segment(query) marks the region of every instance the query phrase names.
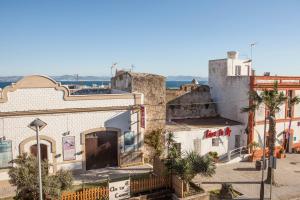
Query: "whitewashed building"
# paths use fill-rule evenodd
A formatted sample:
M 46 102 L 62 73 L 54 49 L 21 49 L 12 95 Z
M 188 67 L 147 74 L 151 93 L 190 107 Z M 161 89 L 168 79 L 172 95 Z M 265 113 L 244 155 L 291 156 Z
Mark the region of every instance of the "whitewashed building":
M 239 150 L 247 144 L 247 138 L 244 133 L 244 126 L 242 123 L 232 120 L 227 119 L 223 117 L 219 117 L 216 108 L 216 104 L 212 100 L 209 87 L 205 85 L 200 85 L 194 83 L 181 86 L 181 89 L 175 90 L 167 90 L 167 105 L 168 121 L 166 127 L 167 131 L 173 131 L 177 145 L 183 153 L 194 151 L 200 155 L 205 155 L 211 152 L 217 152 L 219 156 L 227 158 L 228 154 L 236 149 Z
M 217 105 L 217 111 L 220 115 L 222 117 L 237 121 L 242 123 L 247 133 L 247 143 L 249 144 L 254 141 L 260 144 L 261 148 L 263 146 L 264 124 L 264 119 L 267 115 L 267 111 L 263 105 L 262 107 L 254 113 L 241 113 L 241 108 L 247 107 L 253 103 L 249 100 L 248 91 L 256 91 L 259 93 L 266 89 L 272 89 L 276 81 L 278 84 L 279 91 L 284 93 L 290 98 L 296 96 L 300 96 L 300 77 L 286 76 L 270 76 L 269 72 L 262 76 L 257 76 L 251 68 L 251 60 L 247 59 L 244 60 L 239 58 L 237 52 L 228 52 L 227 59 L 209 60 L 209 84 L 213 100 Z M 293 106 L 289 105 L 288 100 L 285 104 L 281 106 L 280 112 L 276 116 L 277 128 L 276 144 L 278 148 L 282 147 L 289 151 L 294 147 L 300 146 L 300 105 Z
M 58 170 L 62 168 L 74 170 L 84 170 L 95 169 L 110 166 L 121 166 L 135 165 L 143 163 L 142 143 L 143 137 L 143 130 L 140 125 L 140 107 L 143 103 L 143 95 L 139 93 L 128 93 L 112 90 L 107 94 L 79 95 L 70 95 L 68 88 L 45 76 L 34 75 L 25 77 L 16 83 L 6 87 L 0 92 L 0 166 L 1 170 L 0 179 L 6 179 L 7 168 L 11 166 L 8 162 L 22 153 L 26 153 L 36 155 L 36 144 L 35 131 L 28 127 L 34 119 L 39 118 L 48 125 L 40 131 L 41 147 L 41 157 L 48 160 L 52 166 L 50 171 L 55 173 Z
M 178 143 L 181 153 L 185 154 L 185 153 L 193 151 L 200 155 L 205 155 L 211 152 L 217 152 L 220 157 L 226 157 L 230 151 L 246 145 L 247 142 L 243 136 L 243 125 L 240 123 L 234 121 L 219 117 L 212 118 L 205 118 L 183 119 L 179 119 L 173 120 L 167 124 L 166 129 L 174 133 L 174 140 Z

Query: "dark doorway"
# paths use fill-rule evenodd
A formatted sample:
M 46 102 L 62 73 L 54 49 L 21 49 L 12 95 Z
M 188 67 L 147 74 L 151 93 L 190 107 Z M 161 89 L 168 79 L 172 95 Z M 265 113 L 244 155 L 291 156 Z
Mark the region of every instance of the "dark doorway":
M 293 142 L 294 137 L 293 130 L 289 130 L 291 131 L 285 131 L 283 135 L 283 145 L 282 145 L 284 148 L 286 152 L 290 153 L 292 152 Z
M 117 132 L 113 131 L 100 131 L 98 132 L 90 133 L 85 136 L 85 140 L 86 162 L 86 170 L 110 167 L 118 166 L 118 136 Z
M 241 135 L 235 135 L 235 148 L 237 148 L 241 147 Z
M 48 146 L 44 144 L 40 144 L 41 155 L 41 159 L 44 160 L 48 160 L 47 147 Z M 33 145 L 30 147 L 30 151 L 31 155 L 35 156 L 36 158 L 37 154 L 37 145 L 35 145 L 37 144 Z

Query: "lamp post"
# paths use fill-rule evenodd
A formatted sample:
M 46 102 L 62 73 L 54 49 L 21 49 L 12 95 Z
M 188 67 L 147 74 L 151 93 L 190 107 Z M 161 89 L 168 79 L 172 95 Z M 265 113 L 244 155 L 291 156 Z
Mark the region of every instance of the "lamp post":
M 266 138 L 266 125 L 267 119 L 265 116 L 264 123 L 264 132 L 263 147 L 263 157 L 262 172 L 261 184 L 260 191 L 260 200 L 264 200 L 264 178 L 265 162 L 265 154 Z
M 42 175 L 41 168 L 41 159 L 40 146 L 39 135 L 39 131 L 43 129 L 47 124 L 43 121 L 37 118 L 29 124 L 29 128 L 34 129 L 32 130 L 36 131 L 37 148 L 38 154 L 37 153 L 38 166 L 38 170 L 39 178 L 38 176 L 39 184 L 39 200 L 43 200 L 42 189 L 42 178 L 41 173 Z

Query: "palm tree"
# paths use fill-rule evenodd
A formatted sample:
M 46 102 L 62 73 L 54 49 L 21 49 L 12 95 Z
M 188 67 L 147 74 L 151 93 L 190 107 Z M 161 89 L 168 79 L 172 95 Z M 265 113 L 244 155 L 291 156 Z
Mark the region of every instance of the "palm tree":
M 173 160 L 171 170 L 183 180 L 186 185 L 187 191 L 188 193 L 189 189 L 189 184 L 192 180 L 197 174 L 200 174 L 204 176 L 211 176 L 216 173 L 215 172 L 216 167 L 212 157 L 207 155 L 205 156 L 201 156 L 195 152 L 191 151 L 193 152 L 188 152 L 183 158 L 179 157 Z
M 215 170 L 216 168 L 214 160 L 211 156 L 207 155 L 205 156 L 201 156 L 195 152 L 193 150 L 192 152 L 188 152 L 185 158 L 192 164 L 192 168 L 196 175 L 197 174 L 202 174 L 200 175 L 211 177 L 214 173 L 215 175 Z
M 259 109 L 261 105 L 264 105 L 265 107 L 269 112 L 269 129 L 268 131 L 269 135 L 268 140 L 269 156 L 274 156 L 276 137 L 276 115 L 280 110 L 280 106 L 282 106 L 288 99 L 290 107 L 291 106 L 300 103 L 300 98 L 297 96 L 290 99 L 283 92 L 279 92 L 278 89 L 278 84 L 276 81 L 272 89 L 267 89 L 263 90 L 259 95 L 256 91 L 252 91 L 249 93 L 249 97 L 252 101 L 253 103 L 248 107 L 242 108 L 241 111 L 244 112 L 251 112 L 255 113 L 255 111 Z M 266 182 L 269 183 L 275 183 L 274 172 L 274 171 L 269 165 L 267 178 Z

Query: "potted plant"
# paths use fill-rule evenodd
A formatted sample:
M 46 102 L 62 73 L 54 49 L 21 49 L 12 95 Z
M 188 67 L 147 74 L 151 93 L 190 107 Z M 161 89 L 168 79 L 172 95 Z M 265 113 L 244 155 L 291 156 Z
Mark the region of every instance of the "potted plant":
M 282 159 L 280 158 L 285 158 L 285 151 L 283 147 L 281 147 L 278 153 L 278 154 L 277 158 Z
M 248 145 L 249 150 L 252 151 L 252 154 L 250 158 L 252 162 L 253 161 L 260 160 L 262 156 L 262 150 L 261 148 L 259 152 L 259 149 L 258 149 L 260 145 L 256 142 L 254 141 L 252 142 Z
M 217 162 L 218 162 L 219 158 L 218 153 L 216 152 L 209 152 L 208 155 L 213 158 L 214 161 Z
M 247 146 L 254 151 L 256 151 L 259 146 L 260 146 L 258 142 L 254 141 L 252 142 Z

